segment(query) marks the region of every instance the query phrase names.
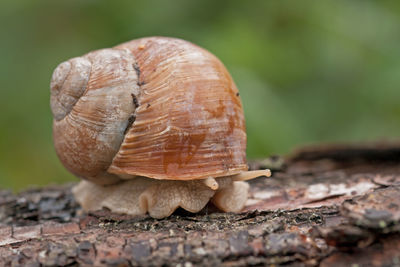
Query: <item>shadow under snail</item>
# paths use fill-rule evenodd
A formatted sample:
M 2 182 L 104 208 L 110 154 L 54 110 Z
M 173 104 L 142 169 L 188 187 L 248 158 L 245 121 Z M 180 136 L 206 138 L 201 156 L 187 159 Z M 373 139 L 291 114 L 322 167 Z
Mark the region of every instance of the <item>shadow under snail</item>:
M 246 137 L 244 116 L 238 90 L 226 68 L 213 54 L 191 43 L 180 39 L 161 37 L 150 37 L 130 41 L 108 49 L 97 50 L 61 63 L 54 71 L 51 82 L 51 108 L 53 115 L 53 136 L 56 152 L 62 163 L 70 172 L 83 179 L 72 191 L 84 210 L 96 210 L 105 207 L 114 212 L 135 215 L 148 213 L 155 218 L 168 217 L 179 207 L 192 212 L 199 212 L 210 200 L 220 209 L 227 212 L 238 212 L 243 208 L 247 198 L 249 185 L 243 181 L 260 176 L 270 176 L 269 170 L 249 171 L 246 161 Z

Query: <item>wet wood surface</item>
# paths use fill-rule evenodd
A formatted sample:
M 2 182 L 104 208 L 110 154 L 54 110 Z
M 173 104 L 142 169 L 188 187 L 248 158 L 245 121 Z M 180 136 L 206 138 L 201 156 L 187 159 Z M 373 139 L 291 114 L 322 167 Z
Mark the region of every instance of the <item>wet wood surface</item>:
M 125 216 L 102 210 L 86 214 L 79 207 L 70 192 L 72 184 L 68 185 L 28 190 L 17 194 L 0 190 L 0 266 L 160 266 L 246 266 L 250 265 L 321 266 L 400 266 L 400 144 L 369 144 L 316 146 L 297 150 L 287 157 L 277 156 L 250 162 L 250 168 L 255 169 L 270 167 L 274 171 L 271 178 L 259 178 L 251 181 L 250 195 L 243 213 L 220 213 L 215 207 L 208 205 L 198 215 L 179 210 L 166 219 L 158 220 L 145 216 Z

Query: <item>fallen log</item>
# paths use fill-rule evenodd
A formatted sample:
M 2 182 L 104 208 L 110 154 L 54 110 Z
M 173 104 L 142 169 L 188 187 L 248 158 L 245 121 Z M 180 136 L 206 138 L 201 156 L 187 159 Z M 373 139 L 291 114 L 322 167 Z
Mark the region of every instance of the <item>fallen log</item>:
M 114 214 L 107 210 L 101 210 L 85 214 L 74 199 L 70 191 L 72 184 L 32 189 L 16 194 L 6 191 L 0 191 L 0 266 L 65 266 L 84 265 L 107 266 L 218 266 L 244 266 L 249 265 L 284 264 L 288 266 L 349 266 L 353 264 L 360 266 L 400 266 L 400 144 L 360 144 L 355 145 L 334 145 L 303 148 L 286 157 L 274 157 L 250 162 L 250 168 L 255 169 L 270 167 L 274 170 L 271 179 L 259 178 L 252 181 L 250 195 L 243 212 L 237 214 L 220 212 L 209 203 L 199 214 L 192 214 L 180 209 L 168 218 L 159 220 L 146 216 L 130 216 Z

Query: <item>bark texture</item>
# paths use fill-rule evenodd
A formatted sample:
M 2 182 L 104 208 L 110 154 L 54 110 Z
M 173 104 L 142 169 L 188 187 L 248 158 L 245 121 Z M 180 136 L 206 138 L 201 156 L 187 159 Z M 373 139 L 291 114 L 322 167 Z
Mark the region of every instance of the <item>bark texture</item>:
M 0 191 L 0 266 L 73 266 L 77 265 L 114 266 L 217 266 L 275 265 L 296 266 L 400 266 L 400 144 L 360 144 L 321 146 L 303 148 L 284 158 L 276 156 L 250 163 L 252 169 L 269 167 L 273 169 L 273 178 L 259 178 L 251 182 L 250 197 L 243 212 L 237 214 L 220 212 L 210 204 L 197 214 L 191 214 L 180 209 L 166 219 L 158 220 L 145 216 L 136 217 L 113 214 L 107 210 L 84 214 L 74 200 L 69 185 L 28 190 L 16 195 L 6 191 Z

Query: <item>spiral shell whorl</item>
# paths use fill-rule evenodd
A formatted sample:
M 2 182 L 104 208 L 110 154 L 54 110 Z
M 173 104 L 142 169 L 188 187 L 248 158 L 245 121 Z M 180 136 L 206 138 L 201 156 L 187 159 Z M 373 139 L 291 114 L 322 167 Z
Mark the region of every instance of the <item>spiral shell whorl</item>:
M 54 141 L 57 154 L 63 163 L 71 172 L 80 177 L 94 181 L 99 184 L 106 184 L 113 183 L 120 179 L 115 175 L 106 172 L 123 140 L 125 131 L 132 123 L 136 107 L 132 97 L 139 94 L 138 77 L 135 69 L 136 63 L 134 56 L 128 51 L 121 49 L 102 49 L 90 53 L 81 57 L 72 59 L 59 65 L 54 72 L 51 84 L 51 106 L 54 116 L 53 129 Z
M 83 57 L 78 57 L 69 60 L 58 65 L 53 74 L 51 82 L 51 110 L 56 121 L 63 119 L 72 109 L 75 104 L 83 94 L 86 88 L 90 76 L 91 66 L 91 62 Z

